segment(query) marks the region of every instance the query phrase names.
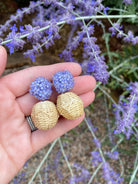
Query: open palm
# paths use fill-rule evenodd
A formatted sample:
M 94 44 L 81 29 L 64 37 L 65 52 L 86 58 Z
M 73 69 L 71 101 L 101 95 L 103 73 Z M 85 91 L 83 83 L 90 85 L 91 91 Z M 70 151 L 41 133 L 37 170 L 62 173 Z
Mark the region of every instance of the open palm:
M 74 63 L 64 63 L 60 64 L 56 64 L 47 66 L 43 66 L 31 67 L 23 70 L 0 78 L 0 164 L 0 168 L 1 180 L 2 184 L 6 184 L 14 177 L 24 164 L 27 159 L 33 154 L 43 147 L 79 124 L 83 119 L 85 115 L 75 120 L 66 120 L 61 117 L 55 127 L 51 129 L 46 131 L 42 131 L 38 130 L 32 133 L 29 126 L 26 121 L 25 116 L 30 115 L 32 107 L 37 101 L 35 98 L 28 93 L 29 87 L 31 83 L 35 78 L 39 76 L 43 76 L 50 80 L 52 79 L 52 75 L 59 71 L 67 69 L 74 75 L 75 85 L 73 89 L 73 92 L 80 96 L 84 103 L 84 107 L 90 104 L 94 99 L 94 92 L 92 91 L 96 83 L 94 78 L 90 76 L 77 76 L 81 73 L 81 69 L 79 65 Z M 6 64 L 7 56 L 5 49 L 2 47 L 0 47 L 0 75 L 3 72 Z M 57 96 L 55 91 L 51 98 L 52 101 L 55 101 Z

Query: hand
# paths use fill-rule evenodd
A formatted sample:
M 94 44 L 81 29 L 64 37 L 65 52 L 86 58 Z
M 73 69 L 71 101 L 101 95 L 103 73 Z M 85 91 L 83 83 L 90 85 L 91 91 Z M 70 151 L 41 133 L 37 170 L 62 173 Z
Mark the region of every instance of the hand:
M 52 79 L 52 75 L 61 70 L 68 69 L 72 73 L 74 77 L 75 83 L 73 90 L 83 101 L 85 107 L 89 105 L 94 99 L 94 94 L 93 90 L 96 84 L 95 79 L 90 76 L 78 76 L 81 72 L 81 68 L 78 64 L 74 63 L 62 63 L 46 66 L 41 66 L 31 67 L 23 70 L 0 78 L 0 167 L 1 183 L 6 184 L 15 176 L 22 167 L 27 160 L 36 152 L 43 147 L 79 124 L 83 119 L 85 115 L 75 120 L 68 120 L 61 118 L 59 120 L 55 127 L 51 129 L 46 131 L 42 131 L 38 130 L 32 133 L 28 124 L 24 116 L 31 114 L 31 110 L 33 106 L 37 101 L 35 98 L 28 93 L 29 87 L 31 83 L 35 78 L 39 76 L 43 76 L 50 80 Z M 7 56 L 6 52 L 4 48 L 0 46 L 0 76 L 4 70 L 6 64 Z M 57 94 L 55 93 L 51 98 L 52 101 L 55 101 Z

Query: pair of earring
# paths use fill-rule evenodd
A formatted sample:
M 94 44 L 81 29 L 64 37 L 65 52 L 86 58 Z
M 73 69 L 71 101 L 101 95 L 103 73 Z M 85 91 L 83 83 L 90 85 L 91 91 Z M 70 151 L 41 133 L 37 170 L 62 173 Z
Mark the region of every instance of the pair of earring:
M 31 95 L 36 96 L 34 97 L 41 101 L 47 100 L 51 97 L 52 93 L 52 83 L 47 79 L 43 77 L 39 77 L 34 80 L 36 81 L 33 81 L 30 87 L 30 89 L 29 91 Z M 70 90 L 74 87 L 74 79 L 72 75 L 68 70 L 63 70 L 65 71 L 60 71 L 54 74 L 52 78 L 53 84 L 53 85 L 58 93 L 63 93 Z
M 43 130 L 46 130 L 54 127 L 56 124 L 60 115 L 67 119 L 75 119 L 79 117 L 84 113 L 83 108 L 83 103 L 79 96 L 72 92 L 68 92 L 74 87 L 74 79 L 72 75 L 68 70 L 63 70 L 65 71 L 61 71 L 54 74 L 52 79 L 53 83 L 53 85 L 56 90 L 60 95 L 58 95 L 56 105 L 52 102 L 48 100 L 51 96 L 53 91 L 52 90 L 52 83 L 47 79 L 43 77 L 39 77 L 37 78 L 31 83 L 29 92 L 32 95 L 36 98 L 41 101 L 35 104 L 32 109 L 31 117 L 34 124 L 36 128 Z

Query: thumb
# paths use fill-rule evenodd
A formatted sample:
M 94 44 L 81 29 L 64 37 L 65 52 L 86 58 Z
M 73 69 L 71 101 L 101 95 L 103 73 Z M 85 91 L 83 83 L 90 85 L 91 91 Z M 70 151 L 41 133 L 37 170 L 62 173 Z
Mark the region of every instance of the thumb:
M 4 47 L 0 46 L 0 75 L 3 73 L 6 65 L 7 59 L 7 53 Z

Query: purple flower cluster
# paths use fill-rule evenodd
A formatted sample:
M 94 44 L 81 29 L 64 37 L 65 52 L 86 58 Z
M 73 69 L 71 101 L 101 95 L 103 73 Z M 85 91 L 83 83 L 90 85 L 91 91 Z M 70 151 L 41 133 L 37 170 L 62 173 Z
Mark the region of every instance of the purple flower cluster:
M 59 28 L 57 25 L 56 18 L 54 16 L 50 21 L 45 19 L 45 11 L 46 11 L 42 5 L 47 5 L 51 4 L 51 6 L 54 2 L 55 1 L 47 2 L 49 1 L 44 1 L 42 2 L 41 0 L 36 2 L 31 1 L 29 7 L 27 8 L 18 9 L 16 13 L 16 15 L 12 15 L 10 19 L 4 24 L 6 25 L 0 25 L 0 36 L 4 36 L 4 32 L 6 32 L 10 26 L 12 31 L 11 31 L 4 40 L 9 42 L 6 45 L 9 49 L 11 55 L 14 51 L 20 50 L 18 49 L 23 49 L 25 43 L 30 43 L 31 46 L 32 44 L 32 49 L 27 50 L 24 54 L 25 57 L 30 57 L 34 63 L 35 59 L 35 56 L 42 52 L 42 48 L 40 48 L 44 46 L 47 48 L 52 45 L 54 44 L 54 39 L 59 39 L 60 37 L 58 31 L 59 33 Z M 32 21 L 32 25 L 24 25 L 19 27 L 19 31 L 16 27 L 16 30 L 12 28 L 15 28 L 15 26 L 11 27 L 12 22 L 17 22 L 19 19 L 22 23 L 22 20 L 23 16 L 27 14 L 33 13 L 37 11 L 37 15 Z M 27 42 L 26 42 L 22 39 L 25 37 L 27 38 Z M 53 8 L 48 8 L 52 11 L 49 13 L 53 13 Z M 45 27 L 47 27 L 47 29 L 41 30 Z
M 39 77 L 37 78 L 31 83 L 29 92 L 30 92 L 31 95 L 35 96 L 35 98 L 37 98 L 39 100 L 43 101 L 49 99 L 52 94 L 52 83 L 45 78 L 43 77 Z
M 121 184 L 121 183 L 123 180 L 124 179 L 120 177 L 120 174 L 113 170 L 113 169 L 108 162 L 103 160 L 103 159 L 100 155 L 99 151 L 93 151 L 92 153 L 91 151 L 92 160 L 92 164 L 94 167 L 99 165 L 101 162 L 102 166 L 103 176 L 102 176 L 106 182 L 106 183 L 111 184 Z M 88 179 L 90 179 L 90 173 L 87 169 L 83 168 L 83 166 L 77 163 L 74 163 L 73 166 L 74 167 L 77 169 L 75 170 L 79 172 L 79 176 L 75 175 L 71 178 L 69 184 L 78 184 L 79 182 L 86 183 L 88 182 Z M 118 158 L 118 152 L 116 151 L 112 152 L 113 153 L 109 152 L 104 153 L 109 156 L 112 159 L 117 160 Z
M 111 36 L 116 35 L 117 34 L 117 37 L 120 37 L 123 36 L 123 31 L 122 31 L 123 26 L 122 25 L 120 25 L 120 23 L 114 23 L 113 26 L 109 28 L 109 31 L 112 33 Z M 118 31 L 121 31 L 118 33 Z M 118 34 L 117 33 L 118 33 Z
M 64 60 L 72 62 L 77 62 L 73 55 L 72 51 L 78 48 L 82 41 L 84 47 L 82 52 L 83 58 L 82 67 L 84 74 L 92 74 L 95 78 L 103 83 L 107 83 L 109 75 L 107 71 L 107 66 L 105 62 L 104 56 L 102 55 L 99 47 L 96 43 L 96 37 L 92 36 L 94 32 L 94 25 L 84 25 L 84 22 L 80 19 L 79 21 L 74 19 L 85 16 L 92 16 L 100 13 L 107 14 L 108 7 L 104 7 L 101 0 L 89 0 L 85 1 L 77 0 L 73 0 L 69 1 L 67 0 L 63 2 L 54 0 L 49 1 L 47 0 L 38 0 L 37 2 L 31 1 L 29 7 L 27 8 L 18 9 L 15 15 L 12 15 L 9 20 L 6 21 L 5 25 L 0 25 L 0 36 L 4 37 L 4 32 L 11 28 L 11 32 L 7 35 L 5 39 L 1 38 L 0 39 L 1 44 L 6 42 L 6 45 L 9 49 L 11 55 L 15 51 L 23 49 L 24 45 L 29 42 L 31 48 L 24 52 L 24 57 L 30 57 L 33 62 L 35 61 L 35 57 L 40 53 L 43 52 L 42 47 L 44 47 L 47 49 L 54 44 L 54 40 L 60 38 L 59 32 L 61 24 L 62 26 L 65 22 L 71 25 L 72 29 L 66 48 L 60 55 Z M 124 41 L 133 44 L 138 43 L 138 37 L 134 37 L 133 32 L 129 31 L 127 36 L 123 31 L 119 23 L 114 23 L 112 27 L 109 29 L 112 33 L 112 35 L 117 35 L 117 37 L 123 37 Z M 16 24 L 11 27 L 12 23 L 19 21 L 22 22 L 23 17 L 25 15 L 36 12 L 36 16 L 32 20 L 32 24 L 20 26 L 17 30 Z M 77 35 L 74 35 L 74 33 L 78 27 L 82 27 L 80 32 L 79 30 Z M 127 4 L 131 4 L 131 0 L 123 0 L 123 3 Z M 22 40 L 26 37 L 27 41 Z M 100 22 L 97 19 L 96 23 Z
M 17 33 L 17 28 L 15 23 L 14 26 L 13 25 L 10 29 L 12 30 L 7 36 L 5 40 L 10 40 L 8 39 L 12 40 L 8 43 L 6 45 L 9 49 L 10 54 L 14 53 L 14 51 L 21 49 L 23 49 L 23 47 L 25 43 L 25 41 L 19 38 L 21 35 L 21 33 Z
M 99 151 L 93 151 L 91 152 L 92 160 L 92 164 L 94 167 L 98 165 L 98 164 L 102 162 L 102 157 L 100 155 Z
M 107 67 L 108 68 L 104 61 L 104 57 L 101 53 L 99 46 L 95 43 L 97 39 L 95 38 L 97 37 L 92 36 L 94 32 L 94 25 L 90 25 L 88 26 L 84 26 L 82 32 L 79 33 L 80 37 L 82 37 L 83 35 L 82 42 L 84 43 L 84 47 L 83 58 L 84 59 L 82 63 L 82 67 L 85 74 L 93 74 L 93 75 L 96 79 L 97 80 L 101 81 L 103 83 L 107 83 L 107 82 L 109 75 L 107 71 Z
M 132 0 L 123 0 L 123 2 L 125 5 L 129 5 L 132 4 Z
M 83 183 L 87 183 L 88 179 L 90 178 L 90 174 L 88 170 L 84 168 L 79 164 L 78 163 L 74 163 L 73 166 L 78 172 L 79 170 L 80 175 L 79 173 L 79 176 L 75 175 L 70 179 L 69 184 L 79 184 L 80 182 Z
M 61 181 L 63 178 L 62 172 L 61 171 L 59 167 L 58 168 L 62 155 L 62 153 L 60 149 L 56 154 L 56 156 L 55 156 L 52 168 L 53 169 L 56 171 L 56 175 L 58 176 L 58 180 Z
M 109 158 L 114 160 L 118 160 L 119 156 L 119 155 L 118 151 L 110 152 L 111 151 L 106 151 L 104 154 L 108 156 Z
M 133 126 L 136 126 L 137 121 L 136 123 L 135 115 L 138 110 L 138 82 L 133 82 L 135 83 L 130 83 L 130 85 L 128 89 L 126 89 L 130 91 L 130 96 L 124 101 L 122 95 L 120 98 L 119 103 L 118 105 L 114 105 L 115 109 L 114 108 L 115 118 L 116 122 L 115 122 L 117 126 L 116 130 L 114 132 L 115 134 L 119 134 L 121 133 L 125 134 L 127 139 L 129 139 L 132 134 L 134 133 Z
M 20 184 L 22 182 L 26 182 L 26 178 L 24 177 L 26 177 L 26 173 L 24 172 L 20 173 L 13 179 L 13 184 Z
M 70 23 L 74 27 L 82 26 L 82 31 L 80 31 L 76 37 L 72 33 L 72 38 L 67 46 L 66 50 L 62 51 L 62 55 L 66 61 L 75 61 L 74 56 L 73 58 L 72 50 L 76 49 L 79 45 L 81 41 L 84 43 L 84 61 L 82 65 L 87 65 L 86 68 L 84 66 L 84 71 L 89 74 L 93 74 L 96 79 L 106 84 L 108 78 L 108 74 L 106 70 L 107 67 L 104 62 L 104 57 L 99 55 L 100 51 L 99 47 L 95 43 L 96 40 L 95 37 L 88 38 L 88 35 L 86 34 L 87 30 L 89 35 L 93 32 L 93 27 L 89 25 L 88 27 L 83 27 L 82 21 L 75 21 L 74 25 L 74 19 L 78 16 L 88 16 L 95 15 L 99 12 L 106 12 L 107 8 L 103 7 L 102 0 L 84 1 L 77 0 L 77 1 L 72 0 L 70 1 L 61 2 L 53 0 L 51 1 L 44 0 L 44 1 L 39 0 L 36 2 L 30 2 L 29 8 L 24 8 L 17 10 L 16 15 L 12 15 L 10 20 L 5 23 L 5 25 L 0 25 L 0 35 L 4 37 L 4 32 L 6 32 L 10 26 L 12 30 L 7 36 L 4 40 L 9 42 L 6 44 L 9 49 L 11 55 L 15 51 L 23 48 L 26 42 L 22 40 L 25 36 L 27 39 L 27 43 L 31 43 L 29 44 L 33 47 L 24 52 L 24 57 L 30 57 L 34 63 L 35 59 L 35 56 L 42 52 L 43 52 L 42 47 L 48 48 L 54 44 L 54 39 L 59 39 L 60 37 L 59 33 L 60 27 L 59 29 L 60 22 L 66 21 L 69 25 Z M 24 15 L 28 14 L 37 12 L 37 16 L 32 20 L 32 25 L 26 25 L 20 26 L 19 31 L 16 27 L 12 28 L 11 25 L 13 22 L 22 21 Z M 86 56 L 86 52 L 88 52 L 87 58 Z M 44 6 L 47 6 L 46 10 Z
M 88 117 L 86 117 L 86 119 L 90 129 L 90 131 L 95 132 L 97 129 L 97 127 L 94 127 L 92 123 L 90 118 Z
M 71 38 L 67 45 L 66 49 L 64 50 L 60 56 L 61 56 L 67 61 L 76 62 L 75 57 L 74 59 L 72 51 L 76 49 L 80 44 L 80 42 L 82 42 L 84 46 L 83 47 L 83 62 L 81 63 L 82 69 L 84 74 L 92 74 L 95 78 L 103 83 L 107 83 L 107 82 L 109 75 L 107 71 L 107 67 L 108 68 L 104 61 L 104 57 L 101 53 L 99 46 L 95 43 L 97 39 L 95 38 L 97 37 L 92 36 L 94 33 L 94 25 L 91 25 L 87 26 L 83 26 L 81 27 L 82 31 L 78 31 L 76 36 Z
M 131 43 L 132 45 L 136 45 L 138 42 L 138 36 L 134 37 L 134 35 L 132 31 L 128 31 L 128 32 L 126 35 L 124 32 L 122 28 L 123 28 L 122 24 L 121 26 L 120 23 L 116 22 L 118 23 L 113 23 L 113 26 L 109 28 L 110 33 L 111 31 L 111 36 L 116 35 L 118 39 L 119 38 L 123 38 L 123 41 L 127 43 Z
M 100 141 L 96 138 L 94 139 L 93 140 L 93 141 L 98 149 L 99 147 L 100 149 L 101 145 Z
M 68 70 L 64 70 L 64 71 L 57 72 L 57 73 L 53 75 L 53 84 L 55 88 L 58 93 L 62 93 L 66 92 L 70 90 L 74 87 L 74 80 L 73 76 Z
M 124 41 L 128 43 L 132 43 L 130 44 L 134 45 L 138 44 L 138 36 L 134 37 L 134 33 L 133 35 L 132 31 L 128 31 L 128 32 L 127 36 L 123 38 Z
M 117 174 L 111 167 L 108 162 L 104 162 L 102 166 L 103 172 L 103 177 L 105 180 L 107 184 L 121 184 L 123 180 L 124 179 L 120 177 L 118 172 Z

